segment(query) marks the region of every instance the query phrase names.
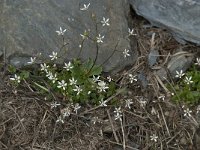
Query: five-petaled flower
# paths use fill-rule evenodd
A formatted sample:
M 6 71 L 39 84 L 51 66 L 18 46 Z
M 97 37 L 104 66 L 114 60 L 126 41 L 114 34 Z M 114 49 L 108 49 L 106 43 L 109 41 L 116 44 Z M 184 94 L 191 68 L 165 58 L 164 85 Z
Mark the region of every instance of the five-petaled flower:
M 76 103 L 74 106 L 74 110 L 76 113 L 76 115 L 79 108 L 80 110 L 81 106 L 78 104 L 80 103 Z
M 118 120 L 118 118 L 121 122 L 122 118 L 121 120 L 122 114 L 121 107 L 117 108 L 115 108 L 115 112 L 114 110 L 115 116 L 115 120 Z
M 40 64 L 41 68 L 41 71 L 43 71 L 47 72 L 49 70 L 46 70 L 50 67 L 45 63 L 44 64 Z
M 82 90 L 80 86 L 75 85 L 75 88 L 72 90 L 78 93 L 76 94 L 79 95 Z
M 57 123 L 62 122 L 60 123 L 64 123 L 64 121 L 62 117 L 63 116 L 59 116 L 57 120 L 56 121 Z
M 131 74 L 127 75 L 129 76 L 130 83 L 133 83 L 133 81 L 137 81 L 137 77 L 136 79 L 137 75 L 134 75 L 134 76 Z
M 156 134 L 152 134 L 154 135 L 150 136 L 150 140 L 155 141 L 153 142 L 157 142 L 158 136 Z
M 72 79 L 69 79 L 70 85 L 76 85 L 77 84 L 77 80 L 73 79 L 75 78 L 73 76 Z
M 131 108 L 130 105 L 133 104 L 132 99 L 126 99 L 126 101 L 125 99 L 126 103 L 125 107 L 128 107 L 130 109 Z
M 52 59 L 50 60 L 53 60 L 57 59 L 57 52 L 54 52 L 53 50 L 52 55 L 50 55 L 48 56 Z
M 129 27 L 128 30 L 129 36 L 133 36 L 138 35 L 134 33 L 134 29 L 131 30 Z
M 100 106 L 105 107 L 108 105 L 106 103 L 108 102 L 106 100 L 104 101 L 102 97 L 101 101 L 99 101 Z
M 124 58 L 127 58 L 125 57 L 130 56 L 129 51 L 130 50 L 125 49 L 123 52 Z
M 61 26 L 59 31 L 56 31 L 58 35 L 62 35 L 63 36 L 66 31 L 66 29 L 63 30 Z
M 194 64 L 200 66 L 200 58 L 196 58 L 196 63 Z
M 184 71 L 182 70 L 179 71 L 181 72 L 176 71 L 176 76 L 174 77 L 181 78 L 186 74 L 182 72 Z
M 83 11 L 89 10 L 88 9 L 90 5 L 90 3 L 86 4 L 88 5 L 84 4 L 83 6 L 85 6 L 79 9 Z
M 106 26 L 110 26 L 109 22 L 109 18 L 107 19 L 106 20 L 104 16 L 102 22 L 101 20 L 102 26 L 108 25 Z
M 188 109 L 190 108 L 188 108 L 184 110 L 184 116 L 192 117 L 191 116 L 192 111 L 190 110 Z
M 64 80 L 60 81 L 62 82 L 58 81 L 58 86 L 56 87 L 61 88 L 64 90 L 66 89 L 67 84 Z
M 31 57 L 30 60 L 31 58 L 30 62 L 26 62 L 29 64 L 33 64 L 35 62 L 36 58 L 37 57 Z
M 98 87 L 97 87 L 99 90 L 99 92 L 103 92 L 101 91 L 106 92 L 105 90 L 109 88 L 104 81 L 99 81 L 98 83 Z
M 193 83 L 191 75 L 190 77 L 186 77 L 185 80 L 186 84 L 188 84 Z
M 66 63 L 64 63 L 64 67 L 62 68 L 64 68 L 68 71 L 73 68 L 73 64 L 72 66 L 71 62 L 68 62 L 68 64 Z
M 19 83 L 21 82 L 21 77 L 15 74 L 13 78 L 12 77 L 9 79 L 15 81 Z
M 98 37 L 96 37 L 97 41 L 97 43 L 103 43 L 103 40 L 101 39 L 104 39 L 104 36 L 101 36 L 100 33 Z
M 53 108 L 57 108 L 56 107 L 61 105 L 61 104 L 57 102 L 53 102 L 52 104 L 51 102 L 51 109 Z

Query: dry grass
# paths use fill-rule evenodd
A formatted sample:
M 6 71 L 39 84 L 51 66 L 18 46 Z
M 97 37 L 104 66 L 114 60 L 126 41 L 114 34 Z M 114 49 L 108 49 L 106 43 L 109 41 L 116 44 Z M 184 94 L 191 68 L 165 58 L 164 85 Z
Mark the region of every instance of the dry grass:
M 73 114 L 65 120 L 65 124 L 55 123 L 58 117 L 62 108 L 66 105 L 65 101 L 59 97 L 55 97 L 63 106 L 55 109 L 50 108 L 50 102 L 45 100 L 44 96 L 36 92 L 31 90 L 29 83 L 25 84 L 16 92 L 9 83 L 8 76 L 2 76 L 2 85 L 0 89 L 0 150 L 24 150 L 28 149 L 39 150 L 47 149 L 52 150 L 96 150 L 119 150 L 123 149 L 130 150 L 167 149 L 171 150 L 184 149 L 195 149 L 193 139 L 197 127 L 194 121 L 183 116 L 183 111 L 182 106 L 173 104 L 170 100 L 170 94 L 165 85 L 153 71 L 165 65 L 168 58 L 177 49 L 181 48 L 186 50 L 191 48 L 195 51 L 200 48 L 190 45 L 182 45 L 176 42 L 168 32 L 161 29 L 150 27 L 144 29 L 145 21 L 133 15 L 133 25 L 137 33 L 138 49 L 140 56 L 134 66 L 127 70 L 121 72 L 114 77 L 118 82 L 119 87 L 123 87 L 128 85 L 128 90 L 124 93 L 118 93 L 112 97 L 118 101 L 117 105 L 122 107 L 123 113 L 123 121 L 114 120 L 114 106 L 109 106 L 105 108 L 88 105 L 82 106 L 78 114 Z M 127 77 L 129 73 L 135 74 L 142 71 L 148 80 L 147 88 L 143 88 L 140 83 L 128 84 Z M 150 68 L 146 62 L 149 50 L 153 48 L 159 50 L 160 56 L 155 68 Z M 124 107 L 124 99 L 128 98 L 133 99 L 132 109 L 128 109 Z M 140 95 L 148 100 L 145 107 L 142 107 L 140 103 Z M 149 138 L 155 133 L 158 137 L 158 141 L 154 142 Z M 98 121 L 94 124 L 92 122 L 92 117 L 98 117 Z M 159 95 L 165 95 L 165 101 L 159 99 Z M 155 33 L 155 37 L 152 39 L 152 33 Z

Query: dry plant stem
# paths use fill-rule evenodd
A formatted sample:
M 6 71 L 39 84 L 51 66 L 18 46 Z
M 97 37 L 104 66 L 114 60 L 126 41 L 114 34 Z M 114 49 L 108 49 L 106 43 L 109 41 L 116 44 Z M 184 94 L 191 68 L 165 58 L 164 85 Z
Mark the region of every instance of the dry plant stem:
M 127 145 L 126 148 L 129 148 L 131 150 L 138 150 L 140 149 L 134 148 L 132 147 Z M 115 144 L 122 146 L 124 146 L 122 144 L 114 142 L 115 141 L 109 141 L 110 143 Z
M 126 148 L 126 143 L 125 136 L 124 129 L 121 117 L 120 119 L 120 123 L 123 137 L 123 149 L 125 150 Z M 124 118 L 124 113 L 123 116 Z
M 119 143 L 119 140 L 115 131 L 114 127 L 111 116 L 110 115 L 109 110 L 107 110 L 108 117 L 111 125 L 114 137 L 117 143 Z
M 35 92 L 34 91 L 30 86 L 24 78 L 23 81 L 24 81 L 28 88 L 28 90 L 29 88 L 31 92 Z
M 17 118 L 24 130 L 26 134 L 28 133 L 21 120 L 22 120 L 17 113 L 16 110 L 13 109 L 11 105 L 9 108 L 16 114 Z
M 127 88 L 125 87 L 123 88 L 118 90 L 117 93 L 105 100 L 107 102 L 108 102 L 114 98 L 121 93 L 125 91 L 124 90 Z M 103 107 L 99 105 L 100 106 L 97 106 L 91 109 L 87 110 L 80 114 L 83 115 L 89 113 L 89 112 L 97 109 Z
M 155 77 L 158 82 L 161 86 L 166 92 L 166 93 L 170 93 L 170 92 L 163 83 L 158 76 L 159 75 L 154 74 Z
M 180 130 L 177 134 L 175 134 L 169 141 L 168 140 L 166 144 L 168 145 L 171 141 L 177 137 L 181 132 Z
M 164 120 L 165 126 L 169 137 L 170 136 L 171 138 L 171 135 L 169 131 L 169 129 L 167 125 L 166 120 L 163 113 L 162 106 L 161 108 L 160 104 L 158 104 L 161 111 L 162 116 L 163 118 L 163 122 Z

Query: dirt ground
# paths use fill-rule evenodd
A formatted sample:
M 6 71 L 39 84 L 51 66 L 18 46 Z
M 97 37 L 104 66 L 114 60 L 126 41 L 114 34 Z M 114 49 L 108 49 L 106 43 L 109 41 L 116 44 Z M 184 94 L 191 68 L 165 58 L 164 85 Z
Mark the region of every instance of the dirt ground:
M 66 105 L 65 101 L 60 97 L 56 97 L 57 101 L 63 104 L 59 107 L 51 109 L 51 101 L 45 100 L 45 96 L 35 91 L 31 91 L 29 83 L 25 83 L 18 89 L 14 89 L 9 82 L 9 76 L 2 67 L 0 82 L 0 149 L 3 150 L 90 150 L 146 150 L 153 149 L 151 150 L 164 149 L 168 150 L 187 149 L 187 150 L 198 149 L 196 144 L 200 143 L 198 139 L 198 126 L 196 126 L 194 121 L 184 117 L 183 112 L 182 104 L 174 104 L 171 100 L 171 96 L 170 92 L 163 88 L 163 87 L 154 74 L 154 69 L 149 68 L 146 60 L 152 45 L 152 33 L 155 33 L 154 48 L 158 49 L 160 56 L 157 64 L 157 68 L 164 63 L 167 57 L 172 54 L 178 49 L 189 50 L 193 52 L 198 51 L 200 47 L 190 44 L 182 45 L 175 40 L 168 31 L 158 28 L 150 26 L 148 22 L 140 17 L 132 14 L 133 20 L 132 24 L 137 35 L 133 38 L 137 38 L 137 48 L 139 52 L 139 56 L 137 62 L 132 66 L 113 76 L 119 87 L 127 87 L 125 92 L 119 92 L 113 96 L 119 103 L 123 111 L 123 119 L 122 123 L 114 118 L 114 106 L 110 105 L 106 107 L 96 107 L 89 104 L 82 106 L 78 113 L 71 114 L 63 123 L 56 122 L 61 111 Z M 139 81 L 133 84 L 128 84 L 127 77 L 128 72 L 134 74 L 142 70 L 149 81 L 145 89 Z M 124 100 L 130 98 L 134 101 L 130 109 L 124 107 Z M 153 141 L 150 137 L 154 134 L 158 136 L 157 142 Z M 147 101 L 145 106 L 141 106 L 141 99 Z M 158 98 L 162 95 L 166 96 L 164 100 Z M 195 117 L 196 108 L 194 106 L 193 111 Z

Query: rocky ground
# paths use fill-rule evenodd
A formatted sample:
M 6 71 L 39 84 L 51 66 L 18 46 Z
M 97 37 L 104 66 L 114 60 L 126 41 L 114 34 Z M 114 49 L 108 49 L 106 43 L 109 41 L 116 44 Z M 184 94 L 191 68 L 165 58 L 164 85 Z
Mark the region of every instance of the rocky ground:
M 77 113 L 73 113 L 64 123 L 56 122 L 60 112 L 65 105 L 65 101 L 60 97 L 55 98 L 63 105 L 58 107 L 51 109 L 51 102 L 45 100 L 45 96 L 36 91 L 32 91 L 30 83 L 24 83 L 19 89 L 15 89 L 10 85 L 9 76 L 6 70 L 3 57 L 1 63 L 2 68 L 0 82 L 0 150 L 27 150 L 31 149 L 36 150 L 96 150 L 125 150 L 172 149 L 192 149 L 198 149 L 199 140 L 198 135 L 199 130 L 197 122 L 196 110 L 197 106 L 191 107 L 193 119 L 184 116 L 184 109 L 181 104 L 174 104 L 171 100 L 171 94 L 165 86 L 166 81 L 160 78 L 166 74 L 169 78 L 171 75 L 167 72 L 158 74 L 158 70 L 165 68 L 169 65 L 170 59 L 175 54 L 187 50 L 187 53 L 194 54 L 200 51 L 198 47 L 192 44 L 188 44 L 184 45 L 180 44 L 171 36 L 169 32 L 162 29 L 153 27 L 145 20 L 133 14 L 133 20 L 132 24 L 136 34 L 133 38 L 137 38 L 137 48 L 139 52 L 139 56 L 135 65 L 130 66 L 112 77 L 116 82 L 119 87 L 126 87 L 125 91 L 119 91 L 111 98 L 116 99 L 118 106 L 121 106 L 122 112 L 122 122 L 115 120 L 114 115 L 115 106 L 111 105 L 102 108 L 90 105 L 83 105 Z M 139 74 L 139 80 L 131 84 L 127 79 L 127 75 L 131 73 L 134 74 Z M 151 58 L 153 66 L 149 64 L 149 55 L 152 49 L 156 50 L 159 55 L 155 58 Z M 133 101 L 130 108 L 126 107 L 124 101 L 131 98 Z M 186 61 L 183 67 L 192 63 L 193 59 Z M 175 61 L 173 66 L 183 62 Z M 193 55 L 187 55 L 188 58 Z M 153 33 L 155 36 L 153 39 Z

